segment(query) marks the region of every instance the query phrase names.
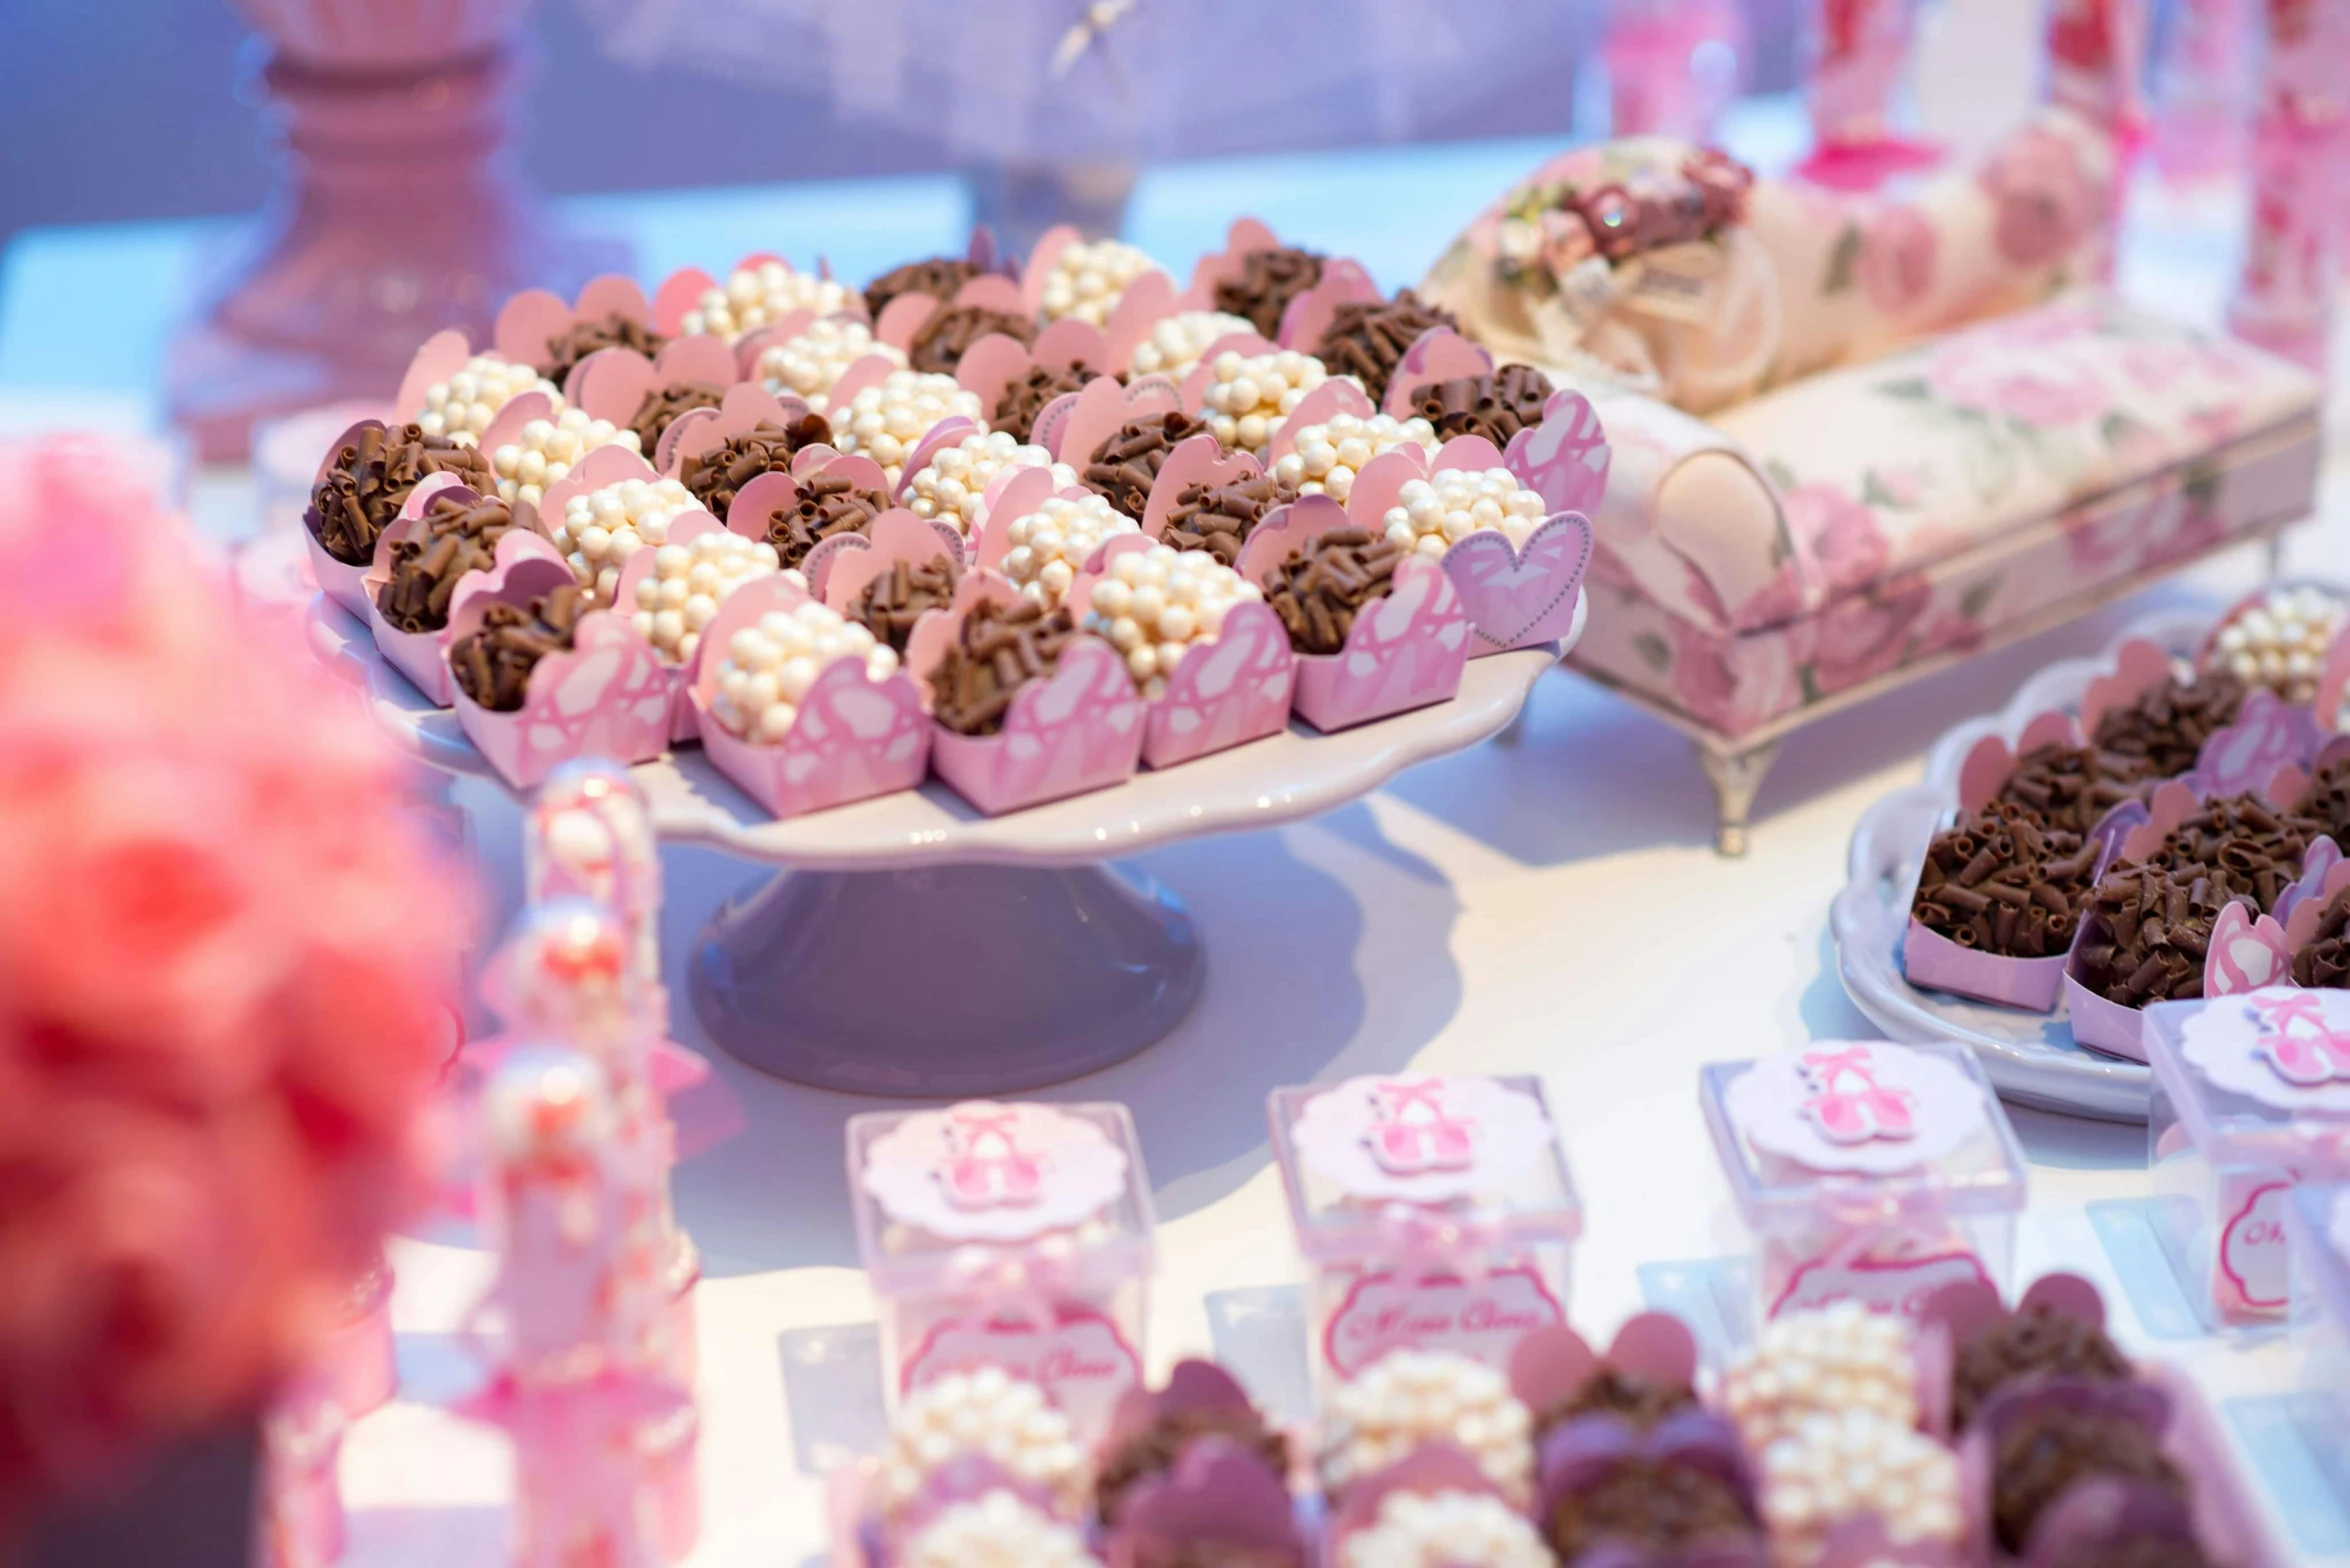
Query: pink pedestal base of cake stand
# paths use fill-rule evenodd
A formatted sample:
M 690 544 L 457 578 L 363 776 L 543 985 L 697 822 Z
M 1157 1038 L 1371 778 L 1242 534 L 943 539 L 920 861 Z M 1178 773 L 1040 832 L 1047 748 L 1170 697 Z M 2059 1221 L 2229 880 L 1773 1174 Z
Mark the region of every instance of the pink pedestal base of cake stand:
M 1045 867 L 951 865 L 928 869 L 854 873 L 787 871 L 722 907 L 706 926 L 691 960 L 688 988 L 697 1017 L 711 1042 L 754 1067 L 796 1082 L 856 1094 L 945 1098 L 1016 1092 L 1066 1080 L 1122 1061 L 1168 1034 L 1189 1014 L 1205 983 L 1205 957 L 1189 916 L 1168 889 L 1126 866 Z

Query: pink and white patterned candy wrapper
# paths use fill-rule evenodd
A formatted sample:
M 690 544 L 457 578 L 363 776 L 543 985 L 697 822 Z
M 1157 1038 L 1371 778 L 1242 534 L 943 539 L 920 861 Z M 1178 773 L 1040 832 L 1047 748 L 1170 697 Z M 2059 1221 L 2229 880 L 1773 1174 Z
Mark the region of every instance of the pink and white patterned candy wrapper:
M 702 650 L 710 645 L 706 634 L 689 660 L 674 664 L 656 654 L 661 668 L 672 689 L 670 741 L 674 744 L 694 740 L 699 733 L 697 712 L 685 695 L 703 661 Z M 613 613 L 628 616 L 636 605 L 639 584 L 656 573 L 656 550 L 640 549 L 624 564 L 615 587 Z M 705 511 L 697 510 L 682 514 L 672 521 L 666 538 L 669 544 L 686 545 L 706 534 L 726 531 L 715 517 Z
M 926 773 L 933 733 L 917 684 L 902 670 L 881 683 L 869 680 L 862 656 L 837 658 L 819 674 L 782 742 L 762 745 L 732 734 L 712 716 L 722 657 L 704 660 L 689 690 L 705 752 L 716 768 L 776 817 L 796 816 L 919 786 Z M 809 600 L 808 593 L 779 575 L 746 583 L 723 602 L 705 634 L 705 646 L 723 649 L 734 633 L 773 611 L 788 611 Z
M 935 725 L 931 764 L 941 779 L 982 812 L 992 816 L 1114 785 L 1132 776 L 1138 764 L 1146 728 L 1144 706 L 1120 654 L 1096 637 L 1079 636 L 1067 644 L 1053 673 L 1022 688 L 1013 700 L 1000 732 L 987 736 L 964 736 Z M 957 636 L 961 622 L 983 597 L 1009 602 L 1017 596 L 1007 581 L 977 570 L 963 578 L 952 611 L 931 611 L 915 628 L 905 661 L 914 679 L 925 686 Z
M 1145 765 L 1158 770 L 1281 732 L 1288 722 L 1297 664 L 1286 631 L 1272 611 L 1259 601 L 1237 603 L 1226 615 L 1219 635 L 1189 647 L 1160 697 L 1148 703 L 1142 760 Z M 1070 612 L 1081 624 L 1088 611 L 1092 590 L 1120 555 L 1150 550 L 1153 542 L 1142 534 L 1116 536 L 1095 553 L 1070 591 Z
M 1390 593 L 1358 611 L 1343 648 L 1335 655 L 1298 654 L 1293 711 L 1325 734 L 1448 699 L 1457 694 L 1473 640 L 1462 600 L 1450 576 L 1438 562 L 1414 556 L 1398 565 Z M 1325 496 L 1307 496 L 1267 517 L 1251 535 L 1239 558 L 1242 575 L 1259 582 L 1293 552 L 1326 530 L 1350 523 L 1345 510 Z
M 387 661 L 436 707 L 451 707 L 454 695 L 447 659 L 451 638 L 447 625 L 439 632 L 408 633 L 392 625 L 377 608 L 377 596 L 390 580 L 392 546 L 420 528 L 424 508 L 433 496 L 452 491 L 469 505 L 485 499 L 450 475 L 431 475 L 414 488 L 395 522 L 379 536 L 374 564 L 365 578 L 366 616 L 374 642 Z M 509 529 L 495 544 L 491 568 L 469 574 L 458 583 L 449 606 L 451 625 L 464 602 L 485 591 L 522 559 L 541 559 L 562 566 L 567 578 L 570 570 L 550 540 L 527 525 Z
M 623 614 L 600 610 L 584 615 L 576 627 L 574 648 L 549 654 L 533 669 L 522 709 L 509 713 L 482 709 L 459 687 L 451 693 L 461 728 L 499 775 L 515 788 L 535 788 L 556 765 L 583 756 L 604 756 L 627 765 L 653 759 L 668 748 L 678 684 L 650 645 Z M 497 587 L 471 596 L 461 613 L 451 616 L 451 646 L 478 627 L 487 604 L 500 601 L 519 605 L 572 581 L 569 569 L 533 559 L 518 562 Z

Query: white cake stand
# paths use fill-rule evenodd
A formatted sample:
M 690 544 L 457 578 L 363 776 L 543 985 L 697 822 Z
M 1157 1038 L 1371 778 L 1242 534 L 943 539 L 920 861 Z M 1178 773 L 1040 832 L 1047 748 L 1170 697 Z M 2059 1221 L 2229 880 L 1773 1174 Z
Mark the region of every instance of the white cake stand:
M 2053 1014 L 2027 1013 L 1909 984 L 1899 951 L 1926 844 L 1957 800 L 1957 777 L 1969 749 L 1984 736 L 1998 734 L 2014 742 L 2030 718 L 2049 709 L 2076 711 L 2091 679 L 2111 664 L 2112 646 L 2132 637 L 2148 638 L 2181 657 L 2196 650 L 2213 617 L 2202 611 L 2167 611 L 2133 622 L 2100 657 L 2056 661 L 2026 681 L 2003 711 L 1962 723 L 1944 734 L 1928 754 L 1925 782 L 1896 792 L 1873 805 L 1862 817 L 1851 842 L 1848 883 L 1832 904 L 1831 921 L 1841 977 L 1855 1004 L 1893 1040 L 1950 1040 L 1972 1047 L 2004 1097 L 2034 1106 L 2102 1119 L 2143 1122 L 2150 1111 L 2150 1068 L 2092 1051 L 2075 1042 L 2061 1001 Z
M 771 819 L 691 746 L 634 769 L 660 835 L 780 868 L 774 880 L 719 909 L 703 932 L 689 966 L 688 994 L 710 1039 L 750 1065 L 797 1082 L 863 1094 L 938 1097 L 1001 1094 L 1064 1080 L 1121 1061 L 1172 1031 L 1197 1000 L 1206 969 L 1199 935 L 1173 893 L 1116 860 L 1203 834 L 1256 830 L 1311 816 L 1363 796 L 1409 765 L 1470 747 L 1506 728 L 1563 649 L 1551 644 L 1471 661 L 1454 700 L 1325 737 L 1298 723 L 1273 737 L 1104 790 L 989 819 L 939 784 L 792 820 Z M 361 686 L 381 727 L 415 758 L 448 772 L 497 779 L 448 710 L 435 709 L 381 657 L 363 625 L 320 596 L 304 621 L 312 651 Z

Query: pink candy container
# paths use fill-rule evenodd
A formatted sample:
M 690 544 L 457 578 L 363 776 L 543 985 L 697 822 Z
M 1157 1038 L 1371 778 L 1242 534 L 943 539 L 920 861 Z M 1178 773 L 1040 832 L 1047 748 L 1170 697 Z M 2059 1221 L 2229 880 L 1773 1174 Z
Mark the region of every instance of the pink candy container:
M 2296 1299 L 2295 1336 L 2301 1360 L 2298 1387 L 2303 1395 L 2298 1415 L 2305 1440 L 2340 1495 L 2350 1495 L 2350 1185 L 2306 1184 L 2291 1191 L 2285 1207 Z
M 1398 1074 L 1274 1090 L 1269 1103 L 1273 1147 L 1284 1178 L 1295 1233 L 1309 1271 L 1311 1356 L 1318 1385 L 1326 1392 L 1396 1349 L 1459 1353 L 1502 1371 L 1526 1335 L 1565 1324 L 1572 1248 L 1583 1226 L 1580 1205 L 1538 1082 L 1533 1076 L 1457 1077 Z
M 2207 1320 L 2216 1325 L 2282 1321 L 2289 1313 L 2292 1275 L 2284 1212 L 2290 1190 L 2298 1183 L 2350 1181 L 2350 992 L 2270 987 L 2217 998 L 2156 1004 L 2148 1009 L 2145 1037 L 2156 1086 L 2149 1120 L 2150 1158 L 2157 1193 L 2155 1229 L 2167 1255 Z
M 880 1303 L 885 1392 L 890 1405 L 947 1374 L 991 1366 L 1039 1384 L 1087 1442 L 1104 1432 L 1121 1395 L 1139 1384 L 1143 1370 L 1146 1283 L 1156 1257 L 1150 1188 L 1130 1115 L 1122 1105 L 969 1102 L 944 1109 L 866 1113 L 848 1122 L 848 1170 L 862 1259 Z
M 1709 1064 L 1700 1073 L 1700 1100 L 1738 1210 L 1755 1243 L 1756 1325 L 1785 1311 L 1818 1309 L 1852 1298 L 1877 1311 L 1914 1317 L 1934 1290 L 1962 1281 L 2004 1290 L 2012 1269 L 2014 1219 L 2026 1202 L 2026 1173 L 2014 1132 L 1979 1064 L 1965 1048 L 1947 1044 L 1825 1041 L 1758 1060 Z

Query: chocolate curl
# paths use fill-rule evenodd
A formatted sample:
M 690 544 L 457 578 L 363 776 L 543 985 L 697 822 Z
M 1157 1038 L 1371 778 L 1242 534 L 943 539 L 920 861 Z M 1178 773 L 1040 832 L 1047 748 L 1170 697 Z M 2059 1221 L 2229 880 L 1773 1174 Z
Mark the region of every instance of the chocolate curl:
M 799 481 L 795 508 L 770 518 L 766 539 L 776 548 L 782 568 L 798 568 L 821 541 L 842 533 L 866 534 L 875 518 L 888 509 L 890 500 L 882 491 L 859 487 L 849 476 L 827 470 Z
M 1351 375 L 1361 382 L 1375 406 L 1384 402 L 1392 374 L 1411 344 L 1427 331 L 1439 325 L 1461 331 L 1459 322 L 1449 311 L 1424 304 L 1413 291 L 1406 288 L 1389 301 L 1352 301 L 1339 305 L 1313 354 L 1334 375 Z
M 1107 498 L 1115 509 L 1138 522 L 1144 518 L 1151 488 L 1175 446 L 1189 437 L 1206 432 L 1205 424 L 1176 410 L 1126 422 L 1094 451 L 1080 475 L 1083 485 Z
M 723 402 L 725 389 L 707 382 L 676 382 L 648 389 L 628 424 L 639 436 L 641 452 L 650 454 L 656 451 L 661 437 L 676 418 L 689 411 L 702 408 L 720 408 Z
M 1541 370 L 1513 362 L 1486 374 L 1431 383 L 1413 391 L 1415 413 L 1429 421 L 1441 441 L 1465 435 L 1481 436 L 1503 451 L 1519 431 L 1539 424 L 1554 387 Z
M 2173 677 L 2145 691 L 2130 705 L 2101 713 L 2091 740 L 2096 749 L 2132 760 L 2152 780 L 2184 775 L 2194 767 L 2205 743 L 2215 731 L 2234 721 L 2246 695 L 2245 684 L 2225 672 L 2211 672 L 2189 682 Z
M 372 565 L 378 537 L 394 521 L 416 485 L 430 474 L 450 473 L 479 494 L 494 495 L 498 484 L 488 461 L 477 448 L 427 434 L 416 424 L 387 429 L 367 426 L 338 448 L 330 465 L 314 485 L 305 522 L 323 550 L 346 566 Z
M 390 547 L 391 574 L 378 591 L 376 606 L 387 622 L 402 632 L 414 633 L 436 632 L 447 628 L 449 604 L 461 578 L 467 573 L 488 570 L 494 565 L 496 541 L 516 525 L 510 507 L 497 499 L 464 498 L 445 491 L 431 497 L 417 526 Z
M 458 687 L 479 707 L 496 712 L 519 712 L 527 698 L 529 677 L 545 656 L 572 648 L 579 618 L 585 613 L 585 598 L 576 586 L 567 585 L 530 601 L 526 609 L 503 603 L 488 604 L 479 627 L 456 642 L 449 656 Z
M 1025 345 L 1033 341 L 1036 331 L 1033 320 L 980 305 L 946 306 L 934 312 L 923 324 L 907 347 L 909 368 L 919 372 L 953 374 L 970 346 L 981 338 L 993 334 L 1007 336 Z
M 671 340 L 644 323 L 616 313 L 598 319 L 577 322 L 546 340 L 547 361 L 546 378 L 560 388 L 573 369 L 592 354 L 607 348 L 624 348 L 652 361 Z
M 1044 408 L 1057 398 L 1079 392 L 1100 374 L 1080 361 L 1059 368 L 1033 364 L 1021 377 L 1007 382 L 990 417 L 990 428 L 1008 431 L 1023 443 L 1033 441 L 1035 423 Z
M 2059 956 L 2071 946 L 2097 851 L 2073 833 L 2046 827 L 2028 805 L 1996 799 L 1937 835 L 1929 846 L 1911 911 L 1920 924 L 1965 948 L 2023 960 Z
M 939 556 L 915 566 L 899 559 L 862 589 L 843 612 L 847 618 L 860 623 L 903 656 L 906 652 L 915 626 L 924 612 L 949 609 L 960 576 L 952 564 Z
M 1322 279 L 1324 258 L 1315 253 L 1295 248 L 1282 247 L 1250 252 L 1243 257 L 1240 276 L 1220 280 L 1213 291 L 1213 309 L 1249 320 L 1258 334 L 1271 341 L 1277 336 L 1283 315 L 1292 299 L 1316 286 Z
M 2160 1447 L 2170 1414 L 2169 1398 L 2161 1389 L 2139 1382 L 2100 1383 L 2054 1378 L 2008 1392 L 1983 1412 L 1979 1426 L 1968 1434 L 1969 1468 L 1989 1481 L 1992 1529 L 2001 1548 L 2018 1554 L 2042 1518 L 2072 1487 L 2089 1478 L 2108 1477 L 2138 1481 L 2183 1494 L 2186 1480 Z
M 1166 517 L 1160 541 L 1178 550 L 1206 550 L 1225 566 L 1237 566 L 1241 551 L 1249 535 L 1268 513 L 1296 499 L 1296 495 L 1266 474 L 1218 485 L 1198 483 L 1182 487 Z
M 763 419 L 751 429 L 732 436 L 711 449 L 684 458 L 679 470 L 679 481 L 714 517 L 725 520 L 736 496 L 750 481 L 769 473 L 791 474 L 794 457 L 810 445 L 833 445 L 833 433 L 825 416 L 810 412 L 787 426 Z
M 1317 536 L 1266 575 L 1262 583 L 1267 602 L 1281 620 L 1298 652 L 1328 656 L 1342 650 L 1360 607 L 1390 593 L 1394 572 L 1408 551 L 1359 527 L 1336 527 Z
M 1244 1446 L 1220 1435 L 1208 1434 L 1188 1445 L 1168 1471 L 1137 1483 L 1105 1541 L 1108 1568 L 1143 1568 L 1144 1564 L 1214 1563 L 1233 1568 L 1305 1568 L 1307 1553 L 1284 1479 Z
M 1025 601 L 1013 606 L 987 599 L 975 604 L 956 628 L 956 637 L 930 675 L 935 720 L 954 733 L 973 736 L 997 734 L 1019 689 L 1032 680 L 1049 676 L 1077 630 L 1066 608 L 1050 610 Z
M 887 305 L 902 294 L 915 293 L 926 294 L 943 303 L 953 299 L 965 283 L 978 275 L 978 268 L 967 258 L 941 256 L 905 263 L 886 272 L 866 285 L 864 295 L 870 316 L 877 321 Z
M 1647 1434 L 1612 1416 L 1588 1416 L 1552 1429 L 1540 1446 L 1537 1516 L 1553 1549 L 1569 1564 L 1614 1542 L 1664 1555 L 1700 1554 L 1707 1563 L 1768 1563 L 1750 1475 L 1734 1428 L 1723 1417 L 1698 1409 L 1671 1414 Z

